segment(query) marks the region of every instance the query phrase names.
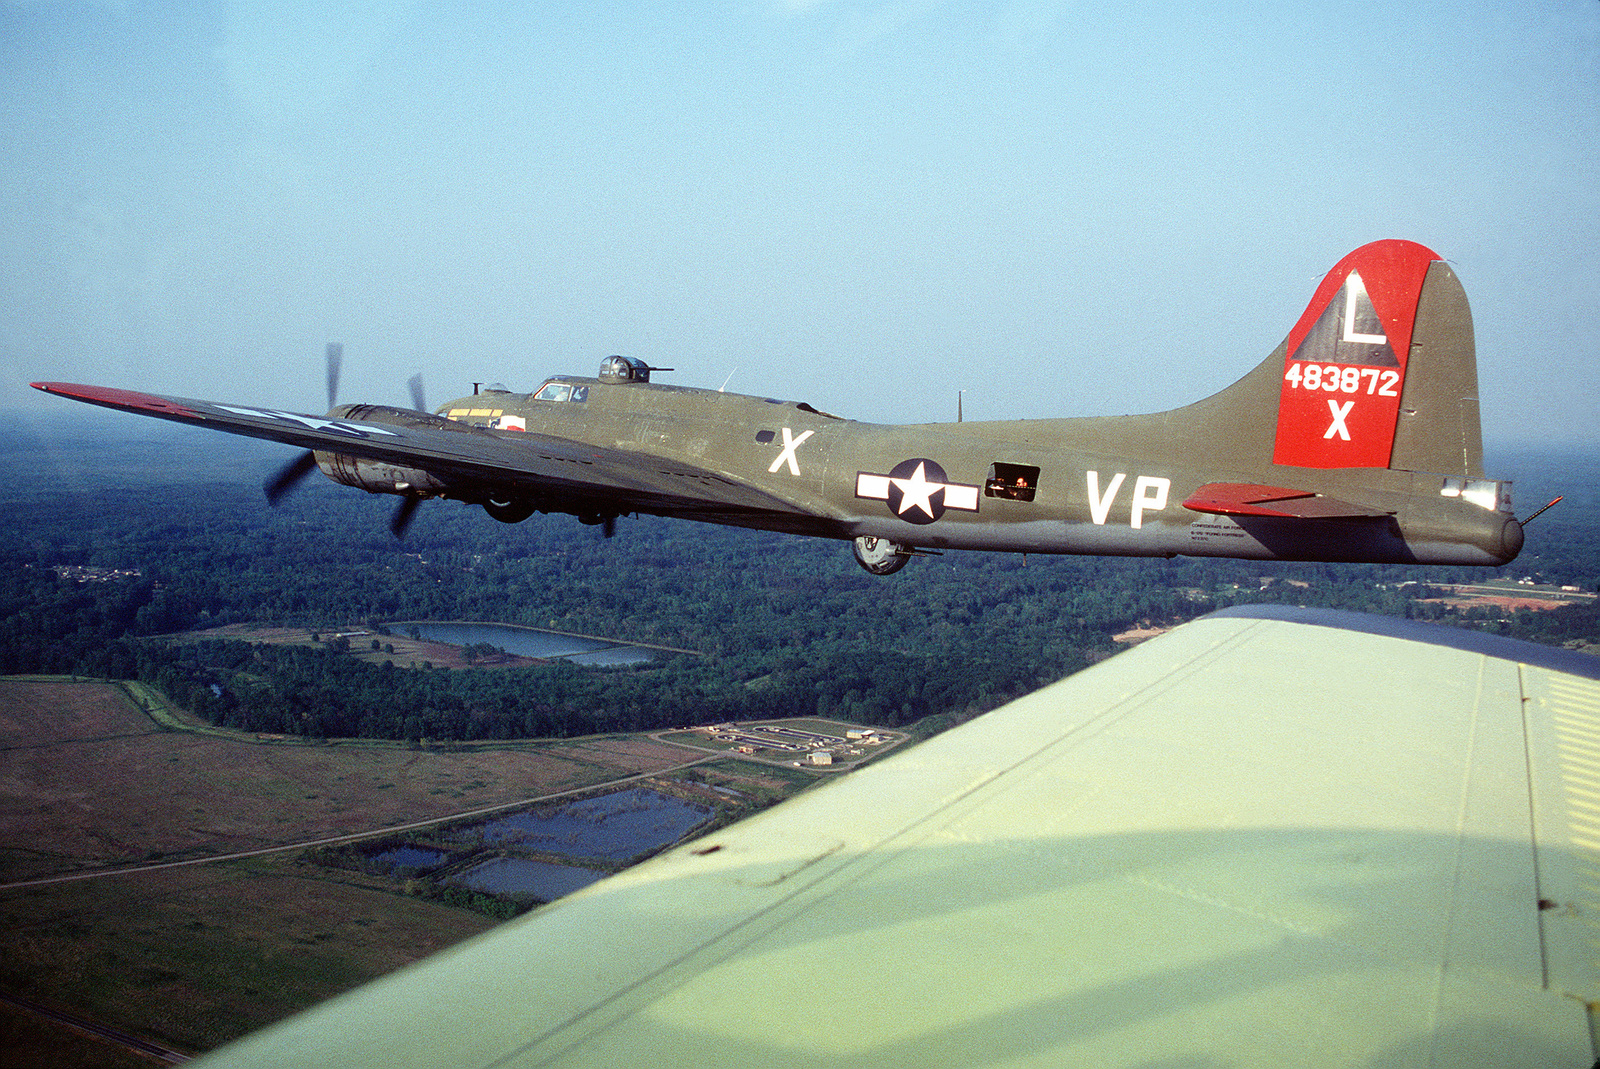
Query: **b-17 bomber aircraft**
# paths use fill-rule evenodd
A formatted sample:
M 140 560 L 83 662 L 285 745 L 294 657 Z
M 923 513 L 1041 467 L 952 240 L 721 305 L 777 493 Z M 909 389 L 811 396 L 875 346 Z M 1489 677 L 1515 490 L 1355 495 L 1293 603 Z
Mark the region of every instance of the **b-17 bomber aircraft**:
M 309 450 L 266 485 L 273 500 L 316 466 L 336 482 L 403 498 L 392 527 L 399 535 L 422 500 L 441 497 L 480 505 L 495 519 L 517 523 L 536 511 L 570 513 L 611 533 L 618 516 L 649 514 L 852 541 L 857 561 L 872 574 L 893 574 L 913 555 L 950 549 L 1044 553 L 1495 565 L 1514 559 L 1524 542 L 1508 483 L 1483 477 L 1473 328 L 1468 303 L 1455 273 L 1437 254 L 1414 242 L 1387 239 L 1357 248 L 1329 271 L 1283 344 L 1244 378 L 1205 400 L 1167 412 L 1130 416 L 881 426 L 837 417 L 808 404 L 651 382 L 653 369 L 637 358 L 609 356 L 595 378 L 556 375 L 529 394 L 490 387 L 426 412 L 414 383 L 415 408 L 336 403 L 337 349 L 330 345 L 328 414 L 319 416 L 84 385 L 33 383 L 40 390 L 102 406 L 300 446 Z

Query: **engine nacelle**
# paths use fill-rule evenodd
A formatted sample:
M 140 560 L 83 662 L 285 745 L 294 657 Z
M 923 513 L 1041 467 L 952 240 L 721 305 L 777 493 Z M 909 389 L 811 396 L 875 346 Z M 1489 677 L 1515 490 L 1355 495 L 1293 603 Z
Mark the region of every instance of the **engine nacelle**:
M 391 462 L 318 451 L 315 455 L 318 466 L 332 481 L 373 492 L 420 496 L 442 493 L 447 487 L 446 483 L 425 470 L 398 465 Z
M 446 483 L 428 471 L 391 462 L 316 450 L 315 457 L 319 467 L 332 481 L 377 493 L 390 493 L 416 497 L 440 494 L 448 488 Z M 366 422 L 407 427 L 418 427 L 472 433 L 472 429 L 463 424 L 429 412 L 380 405 L 352 404 L 336 407 L 329 415 Z

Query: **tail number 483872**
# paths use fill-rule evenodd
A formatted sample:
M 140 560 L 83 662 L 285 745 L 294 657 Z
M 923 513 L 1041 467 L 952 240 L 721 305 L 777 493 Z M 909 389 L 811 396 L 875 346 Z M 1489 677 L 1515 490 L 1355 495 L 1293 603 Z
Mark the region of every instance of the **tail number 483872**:
M 1292 362 L 1286 371 L 1285 379 L 1293 388 L 1332 393 L 1362 393 L 1379 396 L 1396 397 L 1400 374 L 1398 370 L 1328 364 Z

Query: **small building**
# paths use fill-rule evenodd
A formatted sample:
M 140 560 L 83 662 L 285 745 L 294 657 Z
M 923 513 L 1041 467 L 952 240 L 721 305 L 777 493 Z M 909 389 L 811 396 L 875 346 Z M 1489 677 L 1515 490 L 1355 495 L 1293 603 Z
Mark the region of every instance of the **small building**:
M 829 751 L 823 750 L 817 750 L 810 752 L 809 757 L 810 761 L 813 765 L 824 766 L 832 764 L 832 755 Z

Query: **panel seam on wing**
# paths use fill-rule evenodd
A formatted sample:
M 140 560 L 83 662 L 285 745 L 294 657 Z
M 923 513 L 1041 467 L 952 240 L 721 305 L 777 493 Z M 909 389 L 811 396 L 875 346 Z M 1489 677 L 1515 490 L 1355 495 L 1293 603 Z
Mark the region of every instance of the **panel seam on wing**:
M 692 978 L 666 979 L 698 956 L 717 950 L 726 956 L 766 934 L 760 923 L 785 910 L 802 897 L 816 892 L 826 899 L 868 876 L 927 838 L 916 831 L 946 826 L 960 815 L 964 803 L 1069 741 L 1074 744 L 1088 735 L 1095 735 L 1140 708 L 1170 686 L 1175 678 L 1186 677 L 1274 621 L 1246 619 L 1227 621 L 1229 632 L 1150 682 L 1110 700 L 1094 715 L 1014 760 L 973 781 L 932 808 L 869 844 L 852 844 L 849 852 L 828 851 L 781 882 L 790 885 L 783 894 L 650 971 L 509 1051 L 501 1062 L 529 1054 L 550 1043 L 554 1049 L 537 1053 L 541 1063 L 553 1062 L 593 1036 L 612 1028 L 631 1013 L 625 1001 L 644 989 L 664 984 L 673 990 Z M 759 834 L 764 822 L 757 818 L 740 824 L 740 834 Z M 1049 693 L 1051 686 L 1019 700 L 1024 704 Z M 819 886 L 836 880 L 836 887 L 819 891 Z M 1133 649 L 1120 656 L 1149 655 Z M 902 760 L 915 760 L 917 750 L 905 754 Z M 680 853 L 675 850 L 657 861 L 664 862 Z

